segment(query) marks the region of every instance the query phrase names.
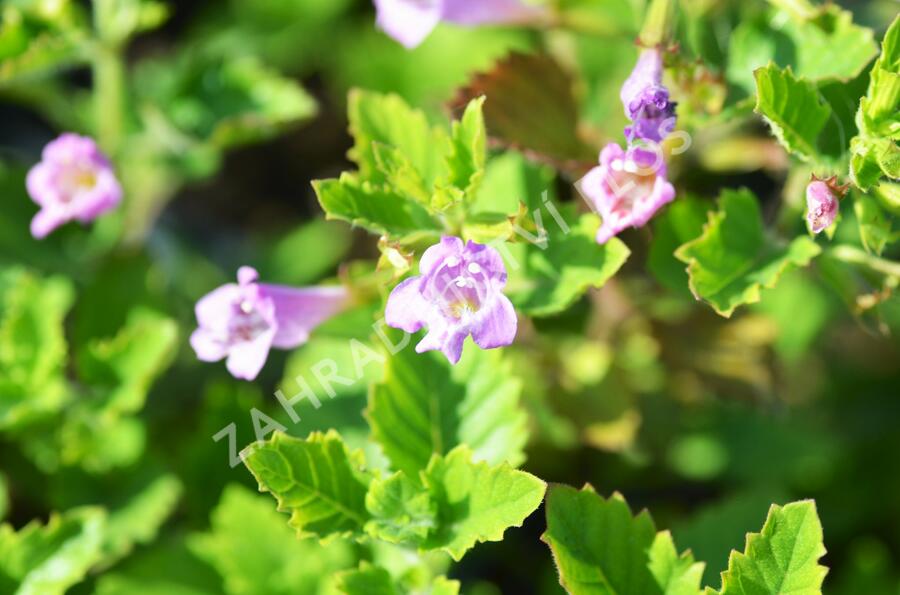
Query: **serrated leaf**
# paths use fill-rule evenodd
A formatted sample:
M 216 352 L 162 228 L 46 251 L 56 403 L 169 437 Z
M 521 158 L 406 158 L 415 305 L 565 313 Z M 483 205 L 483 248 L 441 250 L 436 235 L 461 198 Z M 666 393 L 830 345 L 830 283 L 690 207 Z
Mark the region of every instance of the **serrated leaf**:
M 393 191 L 383 189 L 368 182 L 362 181 L 353 174 L 345 173 L 338 179 L 318 180 L 313 182 L 313 187 L 328 219 L 339 219 L 365 228 L 377 234 L 388 234 L 400 236 L 428 230 L 438 232 L 441 228 L 422 206 L 412 200 L 404 198 Z
M 789 593 L 801 595 L 818 595 L 828 570 L 817 562 L 825 553 L 822 530 L 814 501 L 808 500 L 788 504 L 784 506 L 772 505 L 761 533 L 748 534 L 744 553 L 733 551 L 730 557 L 728 570 L 722 573 L 722 588 L 719 592 L 707 587 L 707 594 L 734 595 L 757 595 Z
M 817 141 L 831 114 L 831 108 L 824 100 L 814 84 L 803 79 L 795 77 L 790 68 L 782 70 L 773 64 L 769 65 L 754 72 L 757 88 L 757 103 L 755 109 L 770 125 L 773 133 L 786 149 L 805 161 L 817 161 L 819 157 Z
M 440 549 L 446 551 L 457 561 L 477 543 L 502 540 L 506 528 L 519 526 L 542 502 L 546 486 L 542 480 L 526 472 L 515 470 L 506 463 L 492 466 L 484 462 L 474 462 L 472 450 L 464 445 L 456 448 L 445 457 L 435 455 L 422 475 L 423 482 L 430 492 L 438 508 L 438 527 L 421 546 L 425 549 Z
M 271 492 L 278 502 L 278 510 L 291 513 L 289 524 L 296 529 L 300 537 L 361 536 L 366 522 L 370 517 L 364 505 L 368 479 L 358 468 L 339 435 L 333 430 L 325 434 L 314 432 L 306 439 L 298 439 L 276 431 L 268 441 L 254 443 L 246 451 L 244 462 L 258 482 L 260 491 Z
M 897 143 L 900 138 L 900 17 L 896 17 L 888 30 L 882 44 L 882 54 L 872 68 L 867 95 L 861 99 L 856 117 L 856 123 L 859 133 L 850 143 L 851 156 L 850 171 L 853 182 L 861 189 L 867 190 L 878 184 L 882 176 L 900 180 L 900 150 Z
M 0 270 L 0 428 L 13 428 L 45 417 L 61 408 L 68 398 L 68 389 L 63 374 L 67 351 L 63 322 L 73 300 L 74 292 L 71 283 L 62 277 L 38 278 L 18 268 Z
M 269 498 L 256 494 L 238 484 L 230 484 L 224 489 L 220 502 L 212 512 L 210 532 L 192 535 L 188 542 L 191 551 L 214 566 L 223 578 L 226 595 L 314 595 L 324 592 L 333 573 L 356 563 L 349 544 L 338 540 L 325 546 L 314 539 L 299 540 L 285 522 L 285 517 L 277 512 Z
M 403 471 L 399 471 L 386 479 L 376 478 L 371 482 L 365 499 L 366 507 L 372 518 L 365 526 L 366 532 L 373 537 L 393 543 L 421 543 L 436 526 L 436 507 L 429 493 L 418 481 L 418 477 L 414 480 L 407 477 Z
M 617 238 L 613 238 L 603 245 L 597 243 L 595 237 L 600 224 L 599 218 L 592 214 L 585 214 L 576 219 L 567 209 L 562 215 L 570 229 L 564 231 L 546 210 L 540 222 L 546 233 L 542 236 L 538 230 L 531 234 L 538 241 L 524 241 L 517 244 L 508 244 L 502 253 L 506 259 L 510 277 L 506 291 L 518 310 L 532 316 L 548 316 L 565 310 L 590 288 L 601 288 L 622 266 L 630 255 L 629 249 Z
M 618 493 L 605 500 L 588 485 L 579 491 L 568 486 L 555 485 L 550 488 L 547 499 L 547 529 L 541 539 L 550 546 L 560 577 L 560 583 L 571 595 L 699 595 L 704 564 L 695 562 L 689 552 L 678 556 L 669 532 L 657 533 L 652 519 L 646 510 L 634 517 L 624 499 Z
M 423 112 L 413 109 L 398 96 L 391 94 L 384 95 L 356 89 L 351 91 L 348 100 L 348 116 L 350 124 L 350 132 L 354 139 L 354 145 L 349 154 L 350 158 L 358 165 L 361 178 L 374 184 L 384 184 L 387 180 L 378 167 L 372 148 L 373 143 L 379 143 L 397 150 L 409 160 L 428 188 L 438 179 L 446 175 L 445 156 L 449 149 L 449 137 L 444 129 L 431 125 Z
M 476 458 L 494 464 L 504 461 L 516 466 L 524 461 L 523 447 L 527 439 L 525 414 L 519 407 L 521 384 L 513 375 L 501 352 L 476 349 L 469 345 L 458 364 L 454 367 L 436 353 L 417 354 L 409 347 L 390 357 L 385 366 L 384 380 L 371 388 L 367 414 L 374 440 L 379 443 L 395 469 L 404 471 L 409 478 L 418 478 L 418 472 L 427 466 L 433 455 L 445 455 L 459 445 L 466 444 L 472 449 Z
M 711 213 L 701 236 L 681 246 L 676 252 L 676 257 L 687 264 L 690 287 L 694 296 L 707 302 L 722 316 L 729 317 L 738 306 L 759 301 L 761 290 L 775 285 L 782 273 L 796 266 L 805 266 L 822 251 L 815 242 L 806 236 L 797 237 L 785 247 L 766 236 L 756 197 L 748 189 L 737 190 L 726 190 L 721 194 L 719 211 Z
M 155 480 L 126 504 L 110 513 L 107 521 L 103 546 L 103 565 L 108 566 L 131 552 L 135 545 L 147 544 L 155 538 L 161 526 L 172 513 L 182 494 L 182 484 L 175 475 L 165 475 Z
M 62 595 L 68 588 L 84 579 L 89 569 L 100 559 L 106 519 L 104 511 L 98 508 L 82 508 L 69 511 L 62 515 L 52 514 L 46 525 L 36 521 L 30 523 L 17 532 L 9 525 L 0 525 L 0 592 L 18 595 Z
M 485 122 L 482 109 L 486 98 L 482 96 L 469 102 L 461 119 L 452 125 L 450 153 L 447 158 L 447 166 L 449 173 L 449 183 L 462 191 L 470 200 L 474 200 L 478 188 L 484 173 L 486 161 L 486 135 Z

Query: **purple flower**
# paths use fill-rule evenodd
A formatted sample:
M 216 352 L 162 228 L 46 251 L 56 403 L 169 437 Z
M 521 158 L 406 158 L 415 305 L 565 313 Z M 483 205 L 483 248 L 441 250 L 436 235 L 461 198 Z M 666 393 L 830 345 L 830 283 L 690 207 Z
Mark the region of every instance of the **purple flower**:
M 834 222 L 839 210 L 839 198 L 846 191 L 846 187 L 836 186 L 836 178 L 831 178 L 827 180 L 819 180 L 814 177 L 807 187 L 806 192 L 808 210 L 807 217 L 811 229 L 816 235 L 831 226 Z
M 420 275 L 405 280 L 394 289 L 388 299 L 385 316 L 388 325 L 412 333 L 426 327 L 428 332 L 415 348 L 418 353 L 431 350 L 441 350 L 452 364 L 458 363 L 465 338 L 471 334 L 476 344 L 485 350 L 511 344 L 517 332 L 517 320 L 514 308 L 502 291 L 507 279 L 506 269 L 498 252 L 493 248 L 470 241 L 466 245 L 458 237 L 443 237 L 439 243 L 426 249 L 419 263 Z
M 344 287 L 329 287 L 295 288 L 257 283 L 259 273 L 251 267 L 241 267 L 238 272 L 238 284 L 227 284 L 211 292 L 198 301 L 195 311 L 199 327 L 191 336 L 190 342 L 200 360 L 212 362 L 227 358 L 226 367 L 235 378 L 254 380 L 265 363 L 270 348 L 291 349 L 305 343 L 314 328 L 343 309 L 348 303 L 349 295 Z
M 676 103 L 669 100 L 669 91 L 662 83 L 663 66 L 661 52 L 657 49 L 647 49 L 642 52 L 634 69 L 621 88 L 620 97 L 625 109 L 626 116 L 632 121 L 632 125 L 625 128 L 625 135 L 630 143 L 638 139 L 656 142 L 661 142 L 674 128 L 676 122 L 675 111 Z
M 42 160 L 29 171 L 26 184 L 29 195 L 41 208 L 31 223 L 31 234 L 38 239 L 42 239 L 59 226 L 73 220 L 87 223 L 118 205 L 122 197 L 122 190 L 109 161 L 91 138 L 71 133 L 65 133 L 46 145 L 42 154 Z
M 429 35 L 439 22 L 444 21 L 466 26 L 472 26 L 482 24 L 517 23 L 532 21 L 543 16 L 544 10 L 539 7 L 529 5 L 519 0 L 374 0 L 377 13 L 376 24 L 390 36 L 409 49 L 416 47 Z
M 634 146 L 625 151 L 617 144 L 611 142 L 600 153 L 600 165 L 589 171 L 580 181 L 579 189 L 590 202 L 592 208 L 602 216 L 602 223 L 596 238 L 598 243 L 603 244 L 627 227 L 640 227 L 647 223 L 660 207 L 672 201 L 675 196 L 674 187 L 666 180 L 666 167 L 660 155 L 651 150 Z

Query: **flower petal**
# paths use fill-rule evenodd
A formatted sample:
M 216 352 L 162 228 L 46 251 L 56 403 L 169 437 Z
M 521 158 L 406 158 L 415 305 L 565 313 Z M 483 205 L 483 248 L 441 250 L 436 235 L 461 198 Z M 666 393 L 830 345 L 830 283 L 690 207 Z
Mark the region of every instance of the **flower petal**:
M 30 230 L 33 237 L 37 239 L 42 239 L 58 227 L 69 220 L 62 214 L 59 211 L 46 208 L 38 212 L 31 221 Z
M 306 342 L 313 329 L 345 308 L 349 302 L 349 292 L 343 286 L 303 288 L 293 288 L 275 285 L 259 284 L 261 295 L 271 299 L 274 305 L 274 314 L 277 325 L 277 331 L 272 342 L 274 347 L 282 349 L 292 349 Z
M 440 21 L 443 1 L 439 0 L 375 0 L 377 14 L 376 21 L 377 26 L 390 36 L 410 50 L 421 44 Z
M 442 19 L 460 25 L 471 25 L 509 23 L 521 23 L 538 20 L 547 13 L 540 7 L 527 4 L 518 0 L 449 0 L 444 3 Z
M 198 328 L 191 334 L 190 343 L 196 354 L 198 359 L 205 362 L 215 362 L 224 358 L 228 353 L 228 345 L 212 332 L 207 329 L 202 328 Z
M 478 313 L 478 319 L 472 326 L 472 335 L 476 344 L 483 349 L 489 349 L 509 345 L 513 342 L 517 332 L 517 318 L 515 310 L 509 299 L 504 294 L 498 294 L 491 304 Z
M 232 314 L 235 303 L 241 300 L 241 288 L 235 284 L 226 284 L 212 291 L 199 300 L 195 307 L 195 314 L 200 327 L 214 329 L 226 329 Z
M 238 343 L 231 346 L 226 364 L 228 371 L 236 378 L 251 381 L 256 378 L 266 362 L 275 331 L 271 330 L 250 341 Z
M 424 299 L 421 293 L 422 276 L 416 276 L 403 281 L 395 287 L 388 298 L 385 310 L 385 321 L 389 326 L 403 330 L 409 333 L 416 332 L 422 328 L 424 322 L 433 306 Z
M 439 350 L 445 355 L 451 364 L 456 364 L 460 359 L 465 339 L 468 335 L 467 329 L 457 326 L 436 324 L 429 327 L 429 330 L 425 337 L 415 347 L 417 353 L 422 353 L 426 351 Z

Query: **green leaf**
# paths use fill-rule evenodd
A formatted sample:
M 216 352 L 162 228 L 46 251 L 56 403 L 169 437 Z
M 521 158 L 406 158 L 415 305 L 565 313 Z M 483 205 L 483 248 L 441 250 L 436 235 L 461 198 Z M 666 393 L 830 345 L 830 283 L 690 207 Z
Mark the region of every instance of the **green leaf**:
M 459 445 L 466 444 L 473 450 L 476 458 L 494 464 L 505 461 L 516 467 L 524 461 L 523 447 L 527 439 L 525 414 L 519 407 L 521 384 L 514 376 L 499 350 L 481 351 L 470 344 L 457 365 L 452 366 L 438 353 L 417 354 L 409 347 L 390 357 L 385 366 L 384 380 L 372 387 L 366 415 L 370 423 L 373 439 L 379 443 L 395 469 L 404 471 L 409 478 L 418 478 L 418 472 L 427 466 L 433 455 L 445 455 Z
M 109 565 L 130 553 L 136 544 L 144 545 L 154 540 L 161 526 L 174 510 L 182 494 L 182 485 L 175 475 L 160 476 L 124 506 L 115 510 L 109 515 L 104 537 L 103 552 L 104 564 Z
M 338 575 L 336 587 L 338 592 L 348 595 L 401 595 L 401 591 L 394 584 L 389 572 L 383 568 L 364 562 L 360 568 L 343 572 Z
M 339 435 L 332 430 L 325 434 L 314 432 L 305 440 L 291 437 L 276 431 L 268 441 L 258 442 L 248 447 L 244 462 L 258 482 L 260 490 L 272 493 L 278 503 L 278 510 L 291 513 L 289 524 L 296 529 L 300 537 L 361 536 L 369 515 L 364 504 L 368 480 L 359 469 L 358 461 L 352 458 Z
M 140 62 L 135 77 L 136 93 L 146 116 L 161 110 L 164 117 L 176 130 L 164 131 L 171 136 L 186 135 L 187 139 L 175 138 L 178 144 L 194 142 L 217 151 L 238 145 L 261 141 L 273 137 L 287 128 L 316 115 L 316 102 L 297 83 L 267 68 L 251 57 L 226 59 L 193 51 L 182 51 L 174 58 L 151 59 Z
M 430 535 L 423 545 L 424 549 L 443 549 L 457 562 L 475 543 L 502 540 L 506 528 L 518 526 L 541 504 L 547 484 L 535 476 L 513 469 L 506 463 L 492 466 L 484 462 L 473 462 L 473 452 L 464 445 L 456 448 L 445 457 L 434 456 L 422 476 L 424 481 L 438 507 L 439 528 Z
M 679 246 L 700 236 L 703 231 L 703 225 L 707 219 L 709 203 L 690 196 L 680 197 L 662 213 L 654 218 L 653 227 L 653 237 L 650 244 L 647 265 L 648 269 L 662 285 L 676 293 L 688 293 L 688 277 L 684 265 L 673 255 Z
M 885 36 L 882 46 L 882 54 L 872 68 L 867 95 L 861 99 L 855 121 L 860 134 L 851 140 L 851 178 L 859 188 L 866 190 L 878 184 L 882 176 L 900 180 L 900 149 L 896 143 L 900 138 L 900 17 L 896 17 Z
M 449 150 L 450 142 L 446 131 L 429 123 L 424 113 L 413 109 L 398 96 L 393 94 L 385 95 L 359 90 L 352 90 L 348 100 L 348 116 L 350 124 L 350 132 L 354 139 L 354 145 L 349 154 L 350 158 L 358 165 L 361 178 L 374 184 L 383 184 L 389 180 L 379 168 L 372 145 L 378 143 L 394 148 L 408 160 L 429 189 L 439 178 L 446 176 L 445 156 Z
M 337 540 L 324 546 L 314 539 L 300 540 L 285 522 L 285 517 L 274 509 L 270 499 L 254 493 L 241 485 L 231 484 L 224 489 L 221 500 L 212 513 L 210 532 L 192 535 L 188 542 L 190 550 L 216 568 L 224 580 L 227 595 L 255 595 L 263 592 L 269 595 L 315 595 L 323 592 L 330 583 L 332 574 L 353 564 L 355 560 L 348 543 Z
M 69 281 L 61 277 L 52 277 L 42 280 L 18 268 L 0 270 L 0 429 L 12 428 L 44 418 L 60 409 L 68 399 L 68 388 L 63 375 L 67 351 L 63 322 L 73 300 L 73 288 Z
M 474 199 L 484 173 L 486 161 L 486 131 L 482 107 L 486 98 L 482 96 L 469 102 L 460 121 L 453 123 L 451 137 L 451 149 L 447 159 L 447 167 L 449 171 L 449 183 L 464 192 L 470 200 Z
M 84 13 L 79 5 L 67 0 L 52 3 L 24 2 L 3 2 L 0 24 L 0 87 L 26 83 L 45 77 L 61 69 L 81 65 L 90 59 L 89 34 Z
M 318 180 L 313 182 L 313 187 L 328 219 L 339 219 L 365 228 L 377 234 L 388 234 L 400 236 L 428 230 L 437 232 L 442 228 L 421 205 L 390 190 L 386 190 L 367 182 L 361 181 L 356 175 L 344 172 L 339 179 Z
M 720 210 L 711 214 L 701 236 L 681 246 L 676 252 L 676 257 L 687 264 L 690 287 L 694 296 L 707 302 L 722 316 L 729 317 L 739 305 L 759 302 L 761 289 L 774 287 L 782 273 L 796 266 L 806 266 L 822 249 L 807 236 L 796 237 L 788 246 L 782 246 L 766 236 L 757 200 L 750 191 L 743 189 L 737 191 L 725 190 L 720 197 Z
M 788 504 L 783 507 L 772 505 L 761 533 L 748 534 L 744 554 L 733 551 L 730 557 L 728 570 L 722 573 L 722 588 L 719 592 L 707 587 L 707 594 L 736 595 L 755 595 L 789 593 L 804 595 L 818 595 L 828 569 L 818 564 L 818 560 L 825 554 L 822 530 L 814 501 L 808 500 Z
M 566 233 L 547 213 L 541 219 L 546 235 L 541 237 L 538 230 L 531 234 L 538 240 L 508 245 L 504 251 L 510 276 L 506 292 L 519 311 L 532 316 L 548 316 L 565 310 L 589 289 L 602 287 L 622 266 L 631 253 L 622 241 L 614 237 L 603 245 L 597 243 L 595 237 L 600 224 L 599 218 L 592 214 L 585 214 L 576 220 L 567 209 L 565 219 L 571 227 Z
M 403 471 L 399 471 L 386 479 L 376 478 L 370 484 L 366 499 L 366 508 L 373 518 L 365 525 L 366 532 L 375 538 L 394 543 L 421 543 L 436 526 L 436 507 L 429 494 L 418 481 L 410 480 Z
M 887 245 L 897 239 L 897 234 L 893 233 L 891 220 L 884 211 L 878 201 L 871 197 L 864 194 L 860 194 L 854 197 L 854 210 L 858 223 L 861 243 L 866 250 L 881 255 Z
M 33 521 L 17 532 L 9 525 L 0 525 L 0 592 L 18 595 L 62 595 L 68 588 L 84 579 L 88 571 L 101 557 L 106 517 L 103 510 L 98 508 L 73 509 L 62 515 L 52 514 L 46 525 Z
M 174 355 L 178 338 L 178 329 L 175 321 L 149 310 L 137 309 L 131 312 L 125 326 L 113 339 L 92 342 L 79 354 L 78 363 L 80 378 L 102 397 L 105 411 L 112 413 L 134 413 L 142 408 L 152 382 L 167 366 Z
M 373 565 L 367 562 L 363 562 L 358 569 L 349 570 L 338 574 L 336 587 L 338 592 L 347 595 L 402 595 L 406 594 L 427 595 L 458 595 L 460 586 L 459 581 L 449 580 L 442 576 L 435 577 L 425 589 L 420 588 L 408 589 L 396 584 L 387 570 L 381 567 Z
M 790 68 L 782 70 L 773 64 L 754 71 L 757 87 L 757 103 L 755 109 L 770 124 L 773 133 L 787 150 L 805 161 L 818 161 L 820 157 L 817 145 L 817 140 L 831 115 L 831 108 L 824 100 L 813 83 L 794 76 Z
M 781 30 L 790 37 L 794 45 L 794 62 L 797 75 L 811 80 L 834 79 L 846 81 L 856 78 L 877 54 L 878 49 L 871 29 L 854 24 L 852 13 L 833 5 L 821 8 L 813 18 L 801 19 L 795 18 L 787 20 Z
M 550 547 L 559 572 L 560 583 L 571 595 L 699 595 L 704 564 L 695 562 L 690 552 L 678 555 L 669 532 L 657 532 L 652 519 L 645 510 L 635 517 L 622 496 L 614 493 L 608 500 L 601 497 L 588 485 L 579 491 L 568 486 L 553 485 L 547 497 L 547 529 L 542 538 Z
M 649 551 L 649 569 L 655 581 L 663 595 L 699 595 L 699 590 L 705 566 L 704 562 L 696 562 L 692 553 L 687 551 L 679 555 L 675 546 L 671 533 L 667 531 L 661 531 L 656 535 Z

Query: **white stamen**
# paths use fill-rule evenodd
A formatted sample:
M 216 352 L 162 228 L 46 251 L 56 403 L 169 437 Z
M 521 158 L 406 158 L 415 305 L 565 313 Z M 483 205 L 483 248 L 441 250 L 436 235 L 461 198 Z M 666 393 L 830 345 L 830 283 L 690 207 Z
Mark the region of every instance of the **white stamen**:
M 454 267 L 459 265 L 460 263 L 460 259 L 455 256 L 449 256 L 445 261 L 446 266 L 450 267 Z
M 245 314 L 250 314 L 253 310 L 253 305 L 248 301 L 250 300 L 245 300 L 240 303 L 240 310 Z
M 632 161 L 627 161 L 624 165 L 624 170 L 629 173 L 636 173 L 638 170 L 637 164 Z
M 477 274 L 481 272 L 481 266 L 476 263 L 470 263 L 468 266 L 468 271 L 473 274 Z
M 623 167 L 623 163 L 620 159 L 616 159 L 611 162 L 611 169 L 614 171 L 622 171 Z

